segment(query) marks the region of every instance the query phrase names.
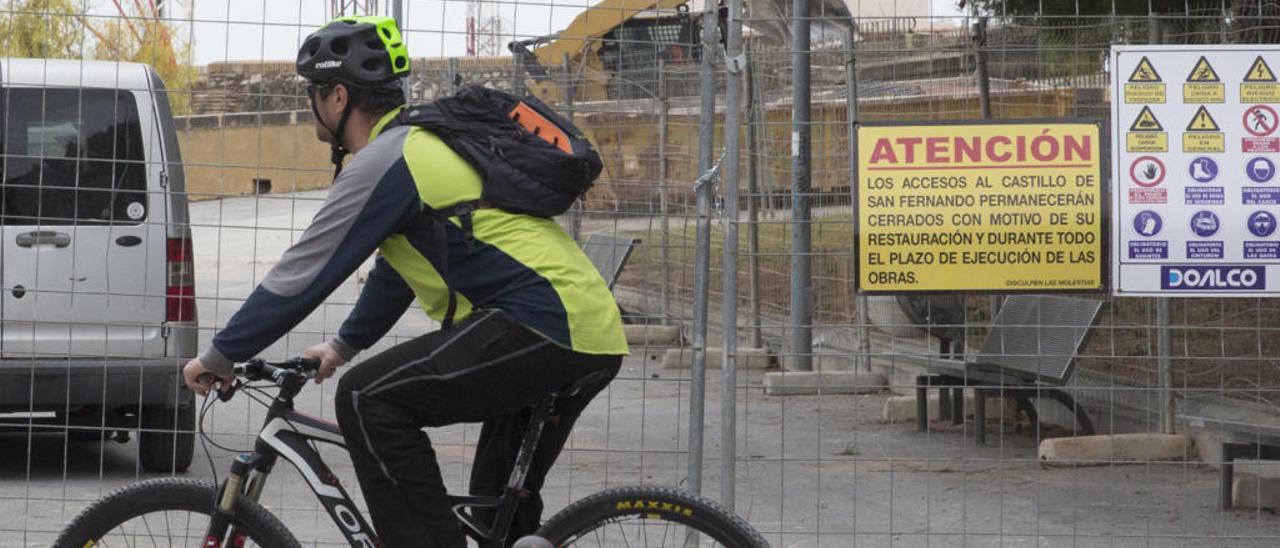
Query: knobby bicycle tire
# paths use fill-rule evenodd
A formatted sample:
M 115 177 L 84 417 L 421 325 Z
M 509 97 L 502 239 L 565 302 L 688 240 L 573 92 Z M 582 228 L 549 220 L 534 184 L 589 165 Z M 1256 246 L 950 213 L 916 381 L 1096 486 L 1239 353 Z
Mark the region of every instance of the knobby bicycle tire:
M 185 544 L 175 544 L 170 530 L 173 526 L 166 512 L 182 512 L 208 517 L 213 512 L 217 490 L 212 483 L 178 478 L 159 478 L 135 483 L 114 491 L 86 508 L 70 522 L 53 544 L 54 548 L 83 548 L 88 546 L 139 545 L 128 538 L 151 535 L 153 546 L 202 546 L 207 519 L 186 522 L 187 530 L 180 537 Z M 266 548 L 293 548 L 301 545 L 279 520 L 259 505 L 245 498 L 237 502 L 233 524 L 257 545 Z M 108 534 L 140 518 L 143 523 L 135 524 L 133 532 L 119 531 L 122 541 L 111 542 Z M 170 532 L 168 542 L 156 543 L 154 536 L 162 524 L 164 532 Z M 148 522 L 145 516 L 156 513 L 166 513 L 163 521 L 157 517 Z
M 668 531 L 662 535 L 662 546 L 681 546 L 685 527 L 693 529 L 729 548 L 769 548 L 768 544 L 758 532 L 742 519 L 712 501 L 672 488 L 649 486 L 634 486 L 608 489 L 575 502 L 552 517 L 540 528 L 538 535 L 548 540 L 555 546 L 651 546 L 647 543 L 655 534 L 645 533 L 645 544 L 625 538 L 612 542 L 599 540 L 599 530 L 616 526 L 633 518 L 644 521 L 635 521 L 630 527 L 654 524 L 654 520 L 679 525 L 674 532 Z

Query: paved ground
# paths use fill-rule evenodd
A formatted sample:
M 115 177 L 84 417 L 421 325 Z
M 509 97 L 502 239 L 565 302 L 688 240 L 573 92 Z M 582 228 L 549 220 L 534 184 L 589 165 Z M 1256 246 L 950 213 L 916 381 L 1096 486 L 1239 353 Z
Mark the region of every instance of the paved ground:
M 758 372 L 741 378 L 738 390 L 737 510 L 779 547 L 916 546 L 1107 547 L 1271 547 L 1280 542 L 1280 517 L 1260 511 L 1222 512 L 1216 508 L 1217 473 L 1196 463 L 1149 464 L 1070 469 L 1042 469 L 1035 460 L 1035 437 L 1012 429 L 991 433 L 987 446 L 975 447 L 960 428 L 918 433 L 909 425 L 880 423 L 885 395 L 770 398 L 762 394 Z M 605 487 L 641 482 L 676 485 L 686 481 L 688 374 L 660 369 L 656 354 L 639 349 L 626 363 L 620 379 L 589 408 L 545 490 L 550 510 Z M 61 435 L 0 434 L 0 546 L 45 546 L 69 518 L 96 497 L 145 475 L 136 470 L 135 444 L 67 443 Z M 313 192 L 297 198 L 233 199 L 195 204 L 196 244 L 202 325 L 221 325 L 296 233 L 288 227 L 305 225 L 318 205 Z M 331 546 L 339 535 L 294 471 L 282 466 L 271 480 L 264 502 L 306 542 Z M 260 408 L 244 397 L 215 406 L 204 422 L 214 441 L 230 447 L 247 448 L 262 418 Z M 293 335 L 265 353 L 282 358 L 328 336 L 340 322 L 359 288 L 352 280 Z M 465 490 L 470 450 L 478 429 L 455 427 L 430 432 L 452 488 Z M 719 496 L 721 373 L 711 371 L 708 386 L 704 493 Z M 306 389 L 298 402 L 304 411 L 332 417 L 332 383 Z M 224 473 L 232 453 L 214 449 L 212 469 L 199 450 L 189 476 L 209 478 L 214 470 Z M 340 450 L 328 449 L 323 453 L 347 487 L 357 491 L 350 466 Z M 417 313 L 406 318 L 394 333 L 401 338 L 429 328 L 430 322 Z

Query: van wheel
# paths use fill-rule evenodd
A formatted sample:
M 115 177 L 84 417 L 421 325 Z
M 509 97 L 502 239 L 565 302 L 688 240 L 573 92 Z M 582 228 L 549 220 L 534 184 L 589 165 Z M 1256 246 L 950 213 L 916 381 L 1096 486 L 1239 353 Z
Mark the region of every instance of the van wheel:
M 143 469 L 150 472 L 173 473 L 185 471 L 191 465 L 194 449 L 194 433 L 195 407 L 193 403 L 177 407 L 149 407 L 144 409 L 141 418 L 139 437 L 139 460 Z

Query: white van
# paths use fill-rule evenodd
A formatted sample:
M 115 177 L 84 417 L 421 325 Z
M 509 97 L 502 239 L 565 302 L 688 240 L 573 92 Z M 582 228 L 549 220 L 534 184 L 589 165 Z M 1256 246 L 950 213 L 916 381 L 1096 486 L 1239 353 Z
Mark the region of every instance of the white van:
M 0 426 L 69 431 L 73 440 L 99 440 L 112 431 L 138 430 L 140 465 L 151 471 L 185 470 L 192 459 L 195 400 L 180 380 L 180 367 L 196 353 L 197 341 L 190 230 L 182 164 L 168 98 L 160 77 L 147 65 L 105 61 L 0 59 L 0 119 L 3 148 L 0 187 Z

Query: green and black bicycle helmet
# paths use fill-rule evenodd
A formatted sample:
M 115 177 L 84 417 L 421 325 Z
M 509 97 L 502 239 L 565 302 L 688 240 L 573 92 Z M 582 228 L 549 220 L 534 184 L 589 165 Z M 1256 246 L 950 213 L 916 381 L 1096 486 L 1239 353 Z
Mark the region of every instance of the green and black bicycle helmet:
M 410 68 L 408 53 L 394 20 L 388 17 L 374 16 L 337 18 L 306 38 L 298 53 L 296 69 L 302 77 L 314 82 L 339 82 L 367 88 L 381 87 L 408 75 Z
M 362 16 L 336 18 L 306 38 L 298 52 L 296 67 L 298 74 L 313 84 L 345 84 L 352 93 L 358 93 L 362 90 L 397 89 L 410 71 L 408 52 L 394 19 L 380 16 Z M 349 102 L 336 128 L 329 128 L 335 138 L 332 161 L 335 165 L 335 178 L 341 168 L 342 159 L 349 153 L 341 144 L 346 124 L 351 112 L 353 102 Z M 315 104 L 316 97 L 311 96 L 312 108 L 317 120 L 321 120 Z

